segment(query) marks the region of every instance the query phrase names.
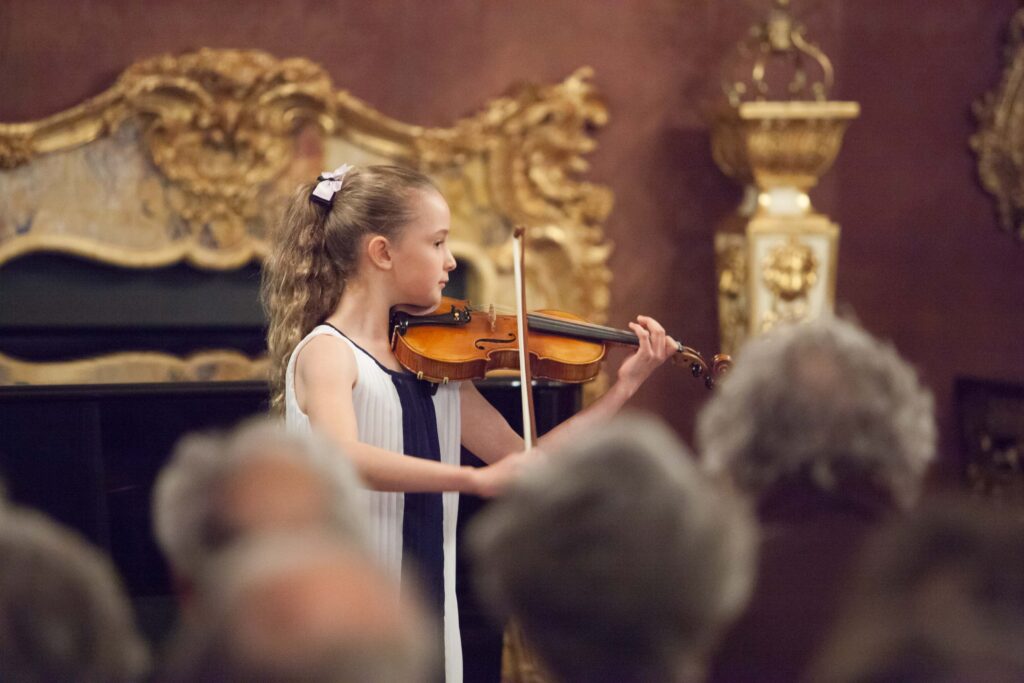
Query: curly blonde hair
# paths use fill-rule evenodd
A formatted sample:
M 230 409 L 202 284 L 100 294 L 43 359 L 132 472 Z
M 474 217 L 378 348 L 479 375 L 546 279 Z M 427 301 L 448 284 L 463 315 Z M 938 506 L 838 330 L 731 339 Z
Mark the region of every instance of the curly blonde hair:
M 410 193 L 416 189 L 437 189 L 430 178 L 415 170 L 397 166 L 375 165 L 354 168 L 346 174 L 342 188 L 335 194 L 332 206 L 324 206 L 309 199 L 316 182 L 301 185 L 290 200 L 282 222 L 271 238 L 271 252 L 263 267 L 260 296 L 268 317 L 268 349 L 271 361 L 271 408 L 277 412 L 283 411 L 286 371 L 290 355 L 298 343 L 336 308 L 347 281 L 356 271 L 360 248 L 366 236 L 374 234 L 394 239 L 413 217 L 409 202 Z

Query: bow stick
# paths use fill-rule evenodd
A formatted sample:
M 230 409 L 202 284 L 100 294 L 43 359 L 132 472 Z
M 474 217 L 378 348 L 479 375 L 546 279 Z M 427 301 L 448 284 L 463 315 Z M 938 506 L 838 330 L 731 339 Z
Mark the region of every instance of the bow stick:
M 525 228 L 517 226 L 513 234 L 515 246 L 514 253 L 514 276 L 516 295 L 519 358 L 523 420 L 523 434 L 525 450 L 533 449 L 536 440 L 534 407 L 532 389 L 532 376 L 528 351 L 528 329 L 526 312 L 524 267 L 525 247 Z

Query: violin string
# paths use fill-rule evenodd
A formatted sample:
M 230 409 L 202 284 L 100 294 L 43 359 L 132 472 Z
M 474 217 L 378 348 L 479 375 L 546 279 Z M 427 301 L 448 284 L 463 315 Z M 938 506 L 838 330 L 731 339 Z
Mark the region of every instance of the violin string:
M 637 337 L 634 333 L 630 331 L 592 323 L 562 319 L 552 316 L 536 313 L 529 314 L 531 318 L 540 319 L 554 323 L 567 325 L 577 329 L 600 332 L 617 335 L 627 335 L 632 338 Z
M 582 337 L 586 339 L 592 339 L 596 338 L 603 341 L 613 341 L 623 343 L 636 342 L 636 336 L 624 331 L 609 329 L 602 329 L 598 326 L 591 326 L 570 321 L 565 321 L 550 317 L 530 317 L 531 327 L 535 327 L 541 331 L 547 331 Z
M 575 321 L 535 312 L 528 314 L 528 320 L 544 321 L 544 325 L 550 328 L 546 331 L 559 332 L 591 340 L 597 334 L 604 334 L 602 340 L 634 345 L 640 343 L 637 335 L 631 331 L 587 322 Z M 495 314 L 516 315 L 509 307 L 501 306 L 493 306 Z M 471 312 L 491 313 L 491 306 L 485 308 L 467 305 L 467 309 Z M 683 344 L 677 341 L 677 351 L 682 352 L 685 348 Z
M 543 321 L 545 326 L 549 326 L 549 331 L 566 333 L 586 337 L 595 334 L 603 334 L 606 341 L 616 341 L 622 343 L 633 343 L 639 341 L 632 331 L 587 322 L 569 320 L 536 312 L 528 314 L 528 320 Z M 485 308 L 471 305 L 468 309 L 472 312 L 490 313 L 490 307 Z M 506 307 L 494 306 L 494 312 L 509 315 L 515 314 Z

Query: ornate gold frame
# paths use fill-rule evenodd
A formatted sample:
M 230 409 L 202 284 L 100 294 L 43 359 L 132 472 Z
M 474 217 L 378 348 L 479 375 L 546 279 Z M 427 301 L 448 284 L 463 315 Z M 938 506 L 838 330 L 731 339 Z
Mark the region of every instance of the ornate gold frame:
M 151 268 L 184 261 L 206 269 L 232 269 L 267 255 L 267 231 L 295 185 L 341 163 L 399 163 L 415 166 L 434 176 L 453 209 L 452 250 L 469 267 L 470 289 L 476 302 L 512 303 L 512 227 L 521 223 L 531 230 L 528 281 L 533 306 L 565 309 L 599 322 L 606 318 L 609 301 L 609 248 L 602 226 L 614 202 L 610 189 L 581 180 L 588 167 L 584 156 L 596 148 L 592 133 L 607 122 L 607 109 L 591 83 L 592 71 L 584 67 L 559 84 L 521 85 L 448 128 L 425 128 L 391 119 L 344 90 L 336 90 L 324 68 L 304 58 L 279 59 L 260 51 L 203 49 L 178 56 L 163 55 L 130 66 L 110 89 L 72 109 L 39 121 L 0 125 L 0 264 L 33 251 L 56 251 L 129 268 Z M 0 377 L 6 382 L 103 382 L 122 354 L 78 362 L 82 365 L 26 363 L 0 355 Z M 118 381 L 172 381 L 182 377 L 183 359 L 160 354 L 147 362 L 145 372 L 117 372 Z M 264 360 L 249 358 L 241 369 L 234 358 L 202 361 L 204 377 L 259 377 Z
M 979 124 L 978 130 L 970 139 L 970 145 L 977 155 L 979 176 L 982 186 L 995 198 L 998 217 L 1002 229 L 1024 241 L 1024 158 L 1021 153 L 1024 139 L 1024 7 L 1016 11 L 1010 22 L 1008 43 L 1005 49 L 1006 63 L 1000 84 L 974 103 L 974 112 Z
M 164 382 L 196 382 L 264 380 L 270 367 L 267 359 L 252 359 L 240 353 L 231 351 L 212 351 L 199 353 L 183 358 L 156 352 L 128 352 L 114 353 L 95 358 L 71 361 L 40 363 L 22 361 L 0 354 L 0 385 L 23 384 L 50 385 L 55 384 L 106 384 Z

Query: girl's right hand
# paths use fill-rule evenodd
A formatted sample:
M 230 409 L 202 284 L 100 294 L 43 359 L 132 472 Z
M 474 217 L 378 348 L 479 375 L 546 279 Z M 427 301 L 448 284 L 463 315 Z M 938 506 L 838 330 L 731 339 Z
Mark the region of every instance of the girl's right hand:
M 515 453 L 507 456 L 493 464 L 474 470 L 473 475 L 473 494 L 485 498 L 489 498 L 499 495 L 508 486 L 519 478 L 530 457 L 527 453 Z

